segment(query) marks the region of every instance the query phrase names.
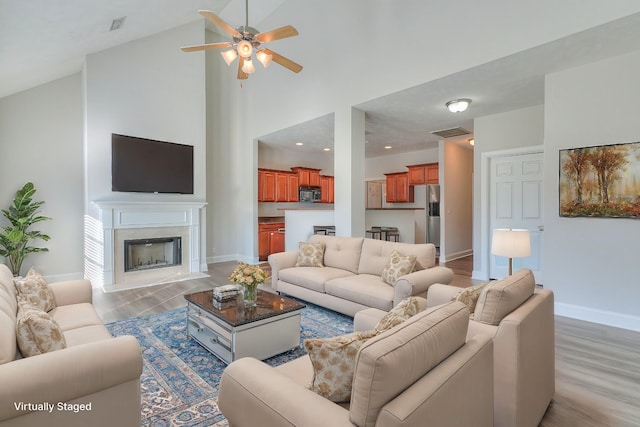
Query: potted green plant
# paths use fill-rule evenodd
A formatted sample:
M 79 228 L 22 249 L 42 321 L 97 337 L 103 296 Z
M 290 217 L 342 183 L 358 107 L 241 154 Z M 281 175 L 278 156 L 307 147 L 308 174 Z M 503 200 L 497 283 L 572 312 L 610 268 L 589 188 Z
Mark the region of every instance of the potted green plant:
M 3 227 L 0 231 L 0 255 L 6 258 L 8 265 L 14 276 L 18 276 L 23 262 L 27 255 L 31 253 L 42 252 L 47 252 L 48 248 L 29 246 L 29 242 L 35 239 L 39 239 L 47 241 L 51 238 L 41 232 L 28 229 L 35 223 L 51 219 L 45 216 L 39 215 L 38 209 L 46 202 L 42 201 L 34 201 L 32 198 L 36 191 L 34 184 L 28 181 L 21 189 L 17 191 L 12 204 L 8 210 L 3 209 L 2 213 L 9 221 L 11 225 Z

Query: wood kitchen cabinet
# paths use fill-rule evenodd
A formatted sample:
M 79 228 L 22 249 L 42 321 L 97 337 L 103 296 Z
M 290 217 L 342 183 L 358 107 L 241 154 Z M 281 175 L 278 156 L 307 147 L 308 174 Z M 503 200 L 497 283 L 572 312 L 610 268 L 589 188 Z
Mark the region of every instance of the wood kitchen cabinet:
M 409 172 L 400 172 L 398 173 L 393 173 L 385 174 L 386 178 L 386 202 L 391 203 L 408 203 L 414 201 L 414 187 L 409 184 Z
M 323 203 L 334 203 L 334 177 L 332 176 L 320 175 L 321 199 L 320 201 Z
M 299 186 L 316 186 L 316 187 L 321 185 L 320 178 L 320 169 L 309 168 L 303 167 L 292 167 L 292 171 L 298 175 L 299 182 Z
M 289 172 L 265 169 L 258 169 L 258 202 L 298 202 L 298 175 L 294 173 Z
M 407 166 L 408 170 L 409 180 L 409 185 L 434 184 L 438 184 L 439 176 L 439 168 L 438 163 L 432 163 L 428 164 L 424 164 L 414 165 Z
M 258 172 L 258 202 L 276 202 L 276 172 L 271 170 L 259 169 Z
M 265 261 L 270 254 L 284 251 L 284 240 L 285 236 L 284 229 L 285 223 L 258 223 L 258 253 L 260 261 Z

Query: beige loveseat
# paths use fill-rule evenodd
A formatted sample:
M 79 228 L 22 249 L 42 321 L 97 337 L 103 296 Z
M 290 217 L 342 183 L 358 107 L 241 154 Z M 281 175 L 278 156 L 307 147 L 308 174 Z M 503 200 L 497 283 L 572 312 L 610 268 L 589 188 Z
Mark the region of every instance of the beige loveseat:
M 365 238 L 312 235 L 309 239 L 309 243 L 321 243 L 325 244 L 323 267 L 296 267 L 299 252 L 293 251 L 271 254 L 268 258 L 271 269 L 273 290 L 352 316 L 360 310 L 372 307 L 387 311 L 409 296 L 426 296 L 428 288 L 435 283 L 451 283 L 454 273 L 448 268 L 436 265 L 435 259 L 436 251 L 434 244 L 412 244 L 391 242 Z M 381 275 L 394 249 L 404 255 L 413 255 L 417 257 L 414 271 L 400 277 L 391 285 L 382 280 Z
M 48 313 L 59 325 L 63 332 L 67 348 L 24 358 L 20 355 L 16 339 L 16 317 L 17 307 L 16 292 L 10 271 L 4 264 L 0 264 L 0 426 L 140 426 L 140 376 L 142 372 L 142 354 L 137 340 L 131 336 L 113 338 L 98 316 L 92 305 L 92 285 L 86 280 L 68 281 L 48 284 L 54 295 L 56 307 Z
M 456 302 L 438 308 L 431 312 L 421 312 L 402 323 L 366 341 L 355 356 L 355 361 L 350 403 L 335 403 L 307 388 L 314 375 L 312 363 L 308 355 L 274 368 L 256 359 L 250 358 L 239 359 L 228 366 L 222 374 L 218 399 L 218 406 L 232 427 L 282 427 L 287 426 L 310 427 L 390 427 L 394 426 L 421 427 L 428 425 L 443 427 L 458 427 L 462 426 L 489 427 L 493 422 L 493 351 L 491 339 L 483 334 L 466 341 L 469 311 L 463 303 Z
M 494 425 L 498 427 L 531 427 L 538 426 L 555 392 L 555 357 L 554 304 L 553 293 L 547 289 L 535 289 L 535 280 L 532 272 L 526 268 L 504 279 L 490 282 L 490 286 L 484 288 L 476 305 L 473 317 L 469 322 L 467 339 L 479 335 L 491 336 L 494 341 Z M 429 288 L 427 300 L 421 304 L 427 311 L 449 302 L 462 290 L 458 287 L 436 284 Z M 368 309 L 356 314 L 354 321 L 354 330 L 361 331 L 371 329 L 386 312 L 373 309 Z

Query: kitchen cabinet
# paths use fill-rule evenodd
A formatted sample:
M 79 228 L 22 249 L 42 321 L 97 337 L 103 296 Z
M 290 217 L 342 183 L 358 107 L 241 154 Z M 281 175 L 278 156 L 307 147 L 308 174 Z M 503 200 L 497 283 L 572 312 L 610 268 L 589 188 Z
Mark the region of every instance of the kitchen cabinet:
M 265 169 L 258 169 L 258 202 L 298 202 L 298 175 L 294 173 L 289 172 Z
M 276 172 L 271 170 L 258 169 L 258 202 L 276 202 Z
M 408 170 L 409 180 L 409 185 L 434 184 L 438 184 L 439 174 L 439 170 L 438 163 L 432 163 L 428 164 L 424 164 L 414 165 L 407 166 Z
M 320 175 L 321 199 L 320 201 L 323 203 L 334 203 L 334 177 L 332 176 Z
M 292 171 L 298 175 L 299 182 L 299 186 L 314 186 L 316 187 L 321 185 L 320 178 L 320 169 L 316 169 L 303 167 L 292 167 Z
M 269 254 L 285 251 L 284 250 L 284 240 L 285 236 L 284 229 L 285 223 L 258 223 L 258 253 L 260 261 L 266 261 Z
M 414 187 L 409 184 L 409 172 L 400 172 L 398 173 L 393 173 L 385 174 L 386 178 L 386 202 L 391 203 L 408 203 L 414 201 Z

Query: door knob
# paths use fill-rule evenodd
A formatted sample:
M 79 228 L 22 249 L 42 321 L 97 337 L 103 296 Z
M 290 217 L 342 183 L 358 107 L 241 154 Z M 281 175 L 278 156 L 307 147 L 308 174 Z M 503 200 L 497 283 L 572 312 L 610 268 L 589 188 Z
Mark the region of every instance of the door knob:
M 543 225 L 539 225 L 538 228 L 539 231 L 542 232 L 544 231 L 544 227 Z

